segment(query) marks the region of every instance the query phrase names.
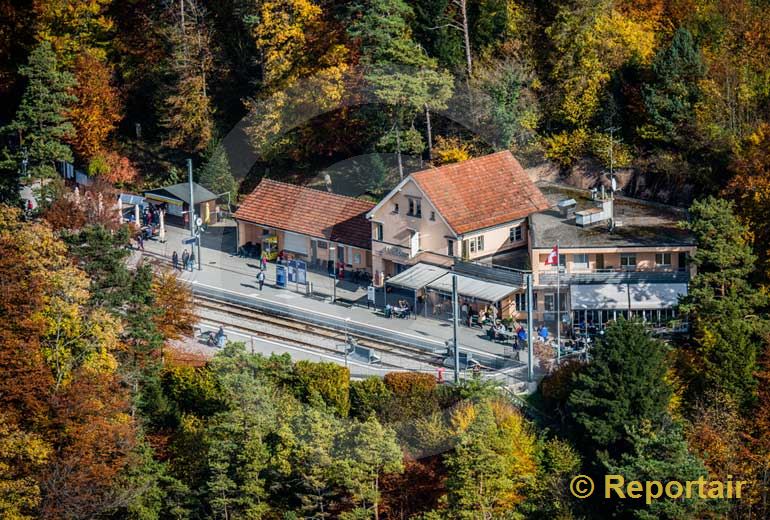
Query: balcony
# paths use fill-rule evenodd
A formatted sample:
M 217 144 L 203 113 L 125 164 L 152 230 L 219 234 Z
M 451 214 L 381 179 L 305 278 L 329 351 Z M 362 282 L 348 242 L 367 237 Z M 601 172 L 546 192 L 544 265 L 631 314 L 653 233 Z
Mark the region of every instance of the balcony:
M 636 283 L 644 282 L 655 283 L 687 283 L 691 280 L 689 270 L 682 271 L 664 270 L 628 270 L 606 269 L 605 270 L 585 271 L 568 273 L 563 271 L 559 274 L 560 285 L 581 284 L 593 284 Z M 557 274 L 554 270 L 539 273 L 539 285 L 557 285 Z

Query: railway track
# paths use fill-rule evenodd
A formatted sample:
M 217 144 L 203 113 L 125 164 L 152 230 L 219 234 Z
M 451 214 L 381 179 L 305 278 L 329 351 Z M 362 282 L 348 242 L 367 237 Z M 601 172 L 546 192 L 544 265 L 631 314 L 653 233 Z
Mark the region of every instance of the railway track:
M 367 348 L 379 354 L 388 354 L 395 357 L 435 367 L 443 366 L 444 356 L 437 353 L 431 353 L 419 348 L 402 345 L 397 346 L 373 340 L 350 331 L 346 333 L 339 330 L 306 323 L 302 321 L 284 317 L 273 316 L 247 307 L 196 294 L 195 301 L 197 307 L 206 311 L 225 314 L 230 319 L 234 318 L 242 320 L 242 324 L 228 323 L 228 327 L 239 330 L 255 337 L 274 340 L 318 351 L 342 355 L 339 349 L 325 345 L 323 341 L 311 341 L 310 338 L 319 338 L 338 345 L 344 345 L 348 336 L 354 338 L 359 346 Z M 377 364 L 385 367 L 400 368 L 405 367 L 382 360 Z M 221 317 L 214 317 L 212 321 L 221 321 Z M 274 331 L 291 331 L 288 334 Z M 251 326 L 247 324 L 258 324 L 262 326 Z M 297 336 L 305 336 L 304 340 Z

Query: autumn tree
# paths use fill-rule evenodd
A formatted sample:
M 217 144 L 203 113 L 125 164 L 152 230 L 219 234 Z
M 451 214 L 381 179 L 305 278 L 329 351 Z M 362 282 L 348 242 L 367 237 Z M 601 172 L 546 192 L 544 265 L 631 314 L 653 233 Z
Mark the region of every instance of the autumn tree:
M 770 203 L 770 162 L 767 151 L 770 146 L 770 123 L 760 125 L 753 133 L 748 136 L 737 151 L 731 167 L 733 176 L 723 193 L 735 201 L 735 210 L 750 230 L 758 259 L 759 266 L 765 280 L 770 280 L 770 246 L 770 226 L 766 217 L 766 209 Z
M 103 152 L 106 141 L 116 127 L 121 118 L 121 106 L 118 90 L 112 83 L 112 69 L 103 59 L 99 59 L 94 51 L 89 50 L 77 55 L 74 66 L 74 73 L 77 83 L 77 88 L 72 90 L 72 94 L 77 96 L 77 101 L 69 108 L 68 113 L 75 130 L 75 138 L 72 144 L 76 155 L 82 160 L 86 161 Z
M 169 5 L 170 24 L 168 28 L 168 36 L 172 51 L 169 61 L 171 71 L 170 88 L 163 107 L 163 121 L 167 134 L 164 142 L 166 146 L 197 152 L 204 151 L 213 135 L 213 113 L 208 84 L 212 72 L 213 62 L 210 33 L 206 21 L 206 12 L 204 6 L 197 0 L 180 0 Z
M 251 143 L 262 158 L 273 159 L 287 155 L 294 158 L 302 157 L 301 151 L 317 154 L 317 150 L 303 150 L 306 142 L 322 146 L 316 129 L 307 125 L 309 119 L 335 110 L 346 92 L 345 79 L 350 67 L 350 51 L 344 41 L 344 34 L 317 3 L 310 0 L 269 0 L 259 3 L 254 13 L 246 18 L 260 56 L 259 64 L 261 71 L 261 92 L 247 102 L 250 112 L 247 130 Z
M 92 158 L 88 165 L 87 170 L 90 175 L 105 182 L 115 185 L 125 185 L 135 183 L 138 179 L 139 175 L 137 170 L 132 161 L 116 152 L 112 151 L 103 151 Z
M 457 436 L 457 443 L 452 451 L 445 456 L 448 473 L 446 484 L 447 489 L 446 518 L 503 518 L 524 501 L 526 488 L 531 485 L 536 473 L 535 450 L 535 440 L 524 418 L 508 404 L 498 399 L 460 406 L 454 413 L 452 420 Z
M 166 340 L 178 339 L 190 334 L 198 319 L 196 312 L 191 287 L 183 281 L 173 271 L 164 271 L 154 275 L 152 288 L 155 304 L 159 311 L 154 317 L 156 327 Z
M 359 518 L 363 515 L 373 514 L 375 520 L 379 518 L 381 495 L 380 483 L 383 475 L 389 473 L 401 473 L 403 469 L 403 454 L 396 440 L 395 432 L 389 428 L 383 427 L 375 417 L 371 416 L 363 422 L 354 422 L 346 429 L 344 440 L 338 450 L 338 462 L 336 466 L 343 486 L 350 491 L 355 508 L 351 515 L 342 515 L 341 518 Z
M 547 106 L 551 116 L 564 129 L 548 136 L 544 141 L 547 156 L 564 165 L 569 165 L 586 153 L 593 130 L 594 120 L 607 96 L 606 89 L 613 75 L 626 64 L 632 61 L 647 63 L 654 54 L 655 34 L 649 20 L 632 18 L 618 9 L 614 2 L 607 0 L 582 0 L 574 4 L 563 4 L 559 9 L 554 21 L 545 31 L 556 52 L 551 53 L 550 78 L 559 85 Z
M 109 16 L 107 12 L 113 0 L 74 0 L 70 2 L 62 2 L 55 0 L 33 0 L 33 7 L 36 17 L 36 35 L 39 40 L 49 43 L 64 65 L 68 67 L 73 64 L 76 58 L 86 49 L 94 49 L 98 54 L 98 58 L 105 58 L 105 47 L 109 40 L 113 26 L 113 21 Z

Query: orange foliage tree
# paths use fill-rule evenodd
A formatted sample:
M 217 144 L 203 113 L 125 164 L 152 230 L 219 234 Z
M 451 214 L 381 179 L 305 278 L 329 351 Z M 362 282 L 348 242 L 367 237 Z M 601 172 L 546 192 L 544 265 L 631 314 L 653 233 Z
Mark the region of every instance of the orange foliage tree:
M 121 104 L 118 90 L 111 84 L 112 70 L 104 61 L 99 59 L 90 50 L 80 54 L 76 59 L 74 72 L 77 82 L 77 87 L 72 91 L 77 97 L 77 101 L 69 111 L 70 118 L 76 130 L 76 136 L 72 142 L 73 149 L 81 159 L 88 160 L 103 151 L 105 143 L 121 118 Z
M 190 334 L 198 319 L 195 309 L 191 287 L 173 272 L 169 271 L 158 272 L 153 279 L 152 288 L 155 300 L 155 305 L 159 312 L 154 317 L 157 328 L 166 339 L 177 339 Z
M 88 173 L 93 176 L 105 182 L 113 184 L 128 184 L 134 182 L 138 176 L 137 170 L 129 159 L 113 151 L 107 151 L 94 156 L 88 166 Z
M 126 469 L 129 453 L 136 444 L 135 424 L 129 412 L 129 394 L 120 381 L 112 351 L 120 348 L 118 321 L 98 309 L 89 308 L 88 278 L 67 258 L 67 248 L 45 223 L 22 223 L 19 210 L 0 205 L 0 283 L 4 292 L 0 305 L 0 392 L 0 415 L 5 429 L 22 441 L 12 477 L 18 482 L 27 483 L 18 499 L 0 496 L 0 511 L 22 519 L 27 514 L 54 519 L 95 517 L 116 506 L 115 487 L 118 475 Z M 0 471 L 8 457 L 7 453 L 0 453 Z
M 754 237 L 755 250 L 759 258 L 759 264 L 766 277 L 770 277 L 770 221 L 767 217 L 767 209 L 770 205 L 770 156 L 768 152 L 770 148 L 770 124 L 762 124 L 745 141 L 731 167 L 734 174 L 724 193 L 736 201 L 735 208 L 739 215 L 748 225 Z

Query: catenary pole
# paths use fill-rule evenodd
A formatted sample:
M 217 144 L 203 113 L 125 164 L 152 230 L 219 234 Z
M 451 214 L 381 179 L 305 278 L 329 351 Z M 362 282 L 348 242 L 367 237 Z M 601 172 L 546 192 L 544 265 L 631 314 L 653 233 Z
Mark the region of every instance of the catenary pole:
M 452 274 L 452 298 L 453 318 L 452 322 L 453 324 L 454 370 L 454 382 L 459 384 L 460 377 L 459 358 L 458 325 L 458 305 L 457 282 L 457 274 Z
M 534 370 L 533 363 L 534 359 L 533 350 L 533 287 L 532 274 L 526 274 L 527 297 L 527 307 L 528 311 L 527 316 L 527 335 L 528 357 L 528 381 L 531 382 L 534 380 Z
M 560 362 L 561 352 L 561 316 L 560 293 L 560 273 L 561 269 L 560 262 L 560 250 L 558 240 L 556 243 L 557 260 L 556 264 L 557 268 L 557 300 L 556 304 L 557 308 L 557 318 L 556 322 L 557 336 L 557 366 Z

